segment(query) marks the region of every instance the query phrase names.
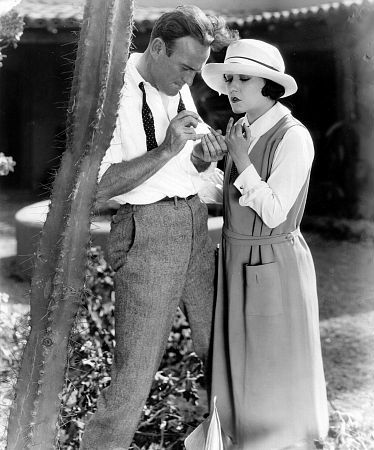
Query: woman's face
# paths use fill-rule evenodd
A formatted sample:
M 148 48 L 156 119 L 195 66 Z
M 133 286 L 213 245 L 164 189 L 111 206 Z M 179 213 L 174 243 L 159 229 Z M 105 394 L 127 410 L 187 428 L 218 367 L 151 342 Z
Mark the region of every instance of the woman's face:
M 262 78 L 241 74 L 225 74 L 224 78 L 227 85 L 227 91 L 231 107 L 235 114 L 247 113 L 248 119 L 252 122 L 265 113 L 274 102 L 267 97 L 262 95 L 261 91 L 265 84 L 265 80 Z

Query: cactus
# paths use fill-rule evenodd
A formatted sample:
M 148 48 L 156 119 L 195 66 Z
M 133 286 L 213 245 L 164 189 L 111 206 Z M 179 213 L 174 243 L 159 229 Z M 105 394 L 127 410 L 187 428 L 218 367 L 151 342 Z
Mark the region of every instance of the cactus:
M 31 286 L 31 331 L 24 351 L 16 388 L 16 393 L 9 419 L 7 450 L 23 450 L 31 448 L 40 450 L 51 449 L 56 446 L 57 426 L 60 407 L 60 394 L 63 388 L 66 367 L 69 335 L 79 306 L 83 289 L 88 247 L 90 240 L 90 229 L 91 211 L 97 188 L 97 177 L 102 157 L 109 145 L 114 128 L 120 95 L 132 34 L 133 0 L 87 0 L 78 47 L 67 118 L 67 143 L 59 171 L 54 181 L 49 210 L 35 257 L 35 266 Z

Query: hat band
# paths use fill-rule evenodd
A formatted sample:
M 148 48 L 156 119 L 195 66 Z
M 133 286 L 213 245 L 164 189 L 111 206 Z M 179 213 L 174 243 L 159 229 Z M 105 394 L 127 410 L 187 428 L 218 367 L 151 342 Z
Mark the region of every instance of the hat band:
M 232 56 L 230 57 L 225 59 L 225 63 L 230 59 L 237 58 L 249 60 L 254 62 L 271 69 L 276 71 L 279 72 L 281 71 L 279 70 L 274 67 L 261 62 L 261 61 L 256 60 L 251 58 L 239 56 Z

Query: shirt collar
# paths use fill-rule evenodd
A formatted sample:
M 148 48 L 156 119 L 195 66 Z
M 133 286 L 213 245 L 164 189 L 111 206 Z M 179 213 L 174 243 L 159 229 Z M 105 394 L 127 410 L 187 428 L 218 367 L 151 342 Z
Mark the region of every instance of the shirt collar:
M 248 123 L 247 116 L 244 116 L 243 123 L 246 123 L 250 128 L 251 135 L 253 138 L 257 138 L 261 136 L 271 129 L 278 121 L 286 115 L 290 113 L 290 110 L 282 104 L 277 101 L 274 106 L 269 110 L 261 116 L 254 122 L 250 126 Z
M 137 70 L 136 66 L 142 54 L 140 53 L 132 53 L 129 57 L 126 67 L 126 72 L 128 77 L 137 85 L 142 82 L 147 83 Z
M 150 88 L 157 92 L 166 104 L 170 101 L 179 101 L 179 93 L 174 96 L 168 96 L 164 94 L 159 91 L 142 77 L 138 71 L 136 66 L 138 62 L 142 55 L 142 53 L 132 53 L 129 57 L 126 67 L 127 75 L 137 86 L 142 82 Z M 183 92 L 183 86 L 180 92 Z

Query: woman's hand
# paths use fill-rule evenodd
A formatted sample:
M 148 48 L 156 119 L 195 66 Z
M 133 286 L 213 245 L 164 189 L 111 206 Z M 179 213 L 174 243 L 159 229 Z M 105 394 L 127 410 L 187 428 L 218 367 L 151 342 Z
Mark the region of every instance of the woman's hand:
M 225 139 L 229 152 L 237 168 L 239 173 L 241 173 L 247 167 L 251 164 L 250 159 L 248 155 L 248 151 L 250 144 L 251 138 L 250 129 L 248 125 L 237 122 L 234 125 L 234 119 L 231 117 L 227 125 Z
M 202 136 L 201 137 L 201 141 L 197 144 L 195 144 L 193 150 L 191 154 L 191 160 L 194 165 L 199 172 L 205 171 L 211 162 L 215 162 L 220 160 L 224 157 L 227 152 L 227 147 L 225 139 L 222 135 L 221 131 L 216 131 L 209 127 L 211 132 Z
M 216 131 L 210 127 L 210 133 L 206 134 L 201 138 L 202 152 L 202 158 L 206 161 L 211 161 L 213 162 L 221 160 L 227 153 L 227 145 L 225 139 L 222 135 L 221 131 Z

